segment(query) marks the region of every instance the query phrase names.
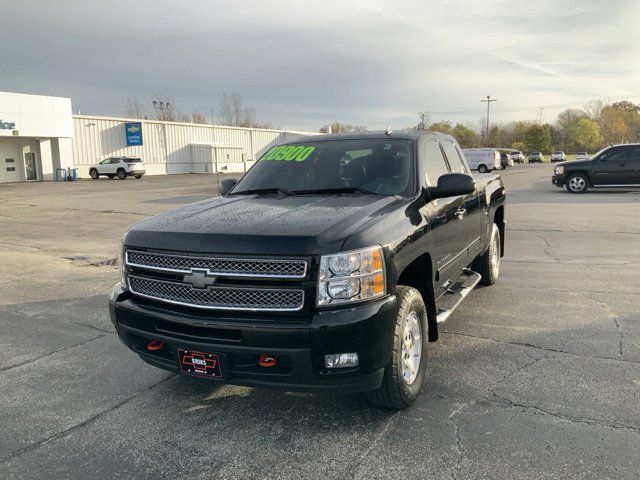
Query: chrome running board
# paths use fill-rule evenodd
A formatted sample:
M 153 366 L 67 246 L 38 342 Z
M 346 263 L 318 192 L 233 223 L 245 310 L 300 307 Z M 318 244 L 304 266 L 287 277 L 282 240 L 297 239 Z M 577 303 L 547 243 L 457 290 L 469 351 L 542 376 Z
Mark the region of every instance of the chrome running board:
M 481 275 L 468 269 L 464 269 L 462 274 L 451 284 L 443 295 L 437 300 L 437 323 L 445 322 L 465 298 L 474 288 L 478 284 L 481 279 Z

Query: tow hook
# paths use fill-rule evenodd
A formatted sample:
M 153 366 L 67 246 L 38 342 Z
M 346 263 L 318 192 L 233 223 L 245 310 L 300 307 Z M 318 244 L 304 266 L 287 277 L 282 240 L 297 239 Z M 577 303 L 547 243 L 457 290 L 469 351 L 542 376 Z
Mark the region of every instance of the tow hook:
M 156 351 L 160 350 L 165 347 L 165 343 L 162 341 L 157 340 L 153 339 L 147 346 L 147 350 L 152 351 Z
M 258 364 L 263 367 L 273 367 L 277 365 L 278 359 L 278 355 L 272 355 L 264 354 L 259 356 Z

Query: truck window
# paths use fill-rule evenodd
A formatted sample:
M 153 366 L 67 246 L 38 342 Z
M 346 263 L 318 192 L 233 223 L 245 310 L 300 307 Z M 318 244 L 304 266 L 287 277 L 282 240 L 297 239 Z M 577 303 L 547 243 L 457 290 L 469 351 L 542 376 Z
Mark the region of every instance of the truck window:
M 452 172 L 459 173 L 467 173 L 464 163 L 461 158 L 460 154 L 458 152 L 454 143 L 450 141 L 443 141 L 442 144 L 449 164 Z
M 233 190 L 233 194 L 239 194 L 245 191 L 264 189 L 282 188 L 298 194 L 311 193 L 321 190 L 342 189 L 352 187 L 357 187 L 381 195 L 402 195 L 409 196 L 415 194 L 415 159 L 413 141 L 405 139 L 317 140 L 309 139 L 304 142 L 273 147 L 261 157 L 257 164 L 242 178 Z
M 425 148 L 425 159 L 427 180 L 428 184 L 433 186 L 437 185 L 438 178 L 444 174 L 449 173 L 449 169 L 441 149 L 439 142 L 433 140 L 427 142 Z

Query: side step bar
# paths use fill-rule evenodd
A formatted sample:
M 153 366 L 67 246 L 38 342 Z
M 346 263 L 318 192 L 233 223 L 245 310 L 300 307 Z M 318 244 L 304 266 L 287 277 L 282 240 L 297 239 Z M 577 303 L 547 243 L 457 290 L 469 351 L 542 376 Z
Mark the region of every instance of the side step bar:
M 446 321 L 464 299 L 474 288 L 478 284 L 481 279 L 481 275 L 468 269 L 464 269 L 462 274 L 449 286 L 447 290 L 437 301 L 437 322 L 440 323 Z

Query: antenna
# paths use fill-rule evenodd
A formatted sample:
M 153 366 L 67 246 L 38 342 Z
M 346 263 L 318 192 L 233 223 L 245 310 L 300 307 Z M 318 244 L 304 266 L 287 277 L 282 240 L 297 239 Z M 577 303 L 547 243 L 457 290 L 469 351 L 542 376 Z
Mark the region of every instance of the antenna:
M 386 128 L 385 135 L 387 136 L 391 136 L 392 132 L 391 128 L 390 130 L 390 126 L 388 123 Z

